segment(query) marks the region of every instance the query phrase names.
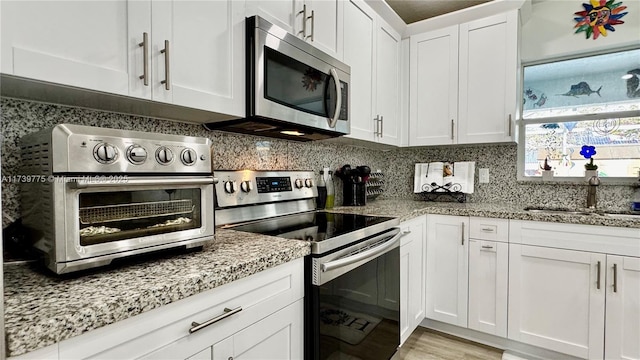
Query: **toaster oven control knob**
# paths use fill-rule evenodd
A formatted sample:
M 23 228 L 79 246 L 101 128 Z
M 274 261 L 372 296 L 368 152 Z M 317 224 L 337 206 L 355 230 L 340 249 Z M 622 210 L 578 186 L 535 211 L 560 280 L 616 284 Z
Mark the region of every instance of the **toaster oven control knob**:
M 226 181 L 224 184 L 224 189 L 226 193 L 231 194 L 235 193 L 236 191 L 236 185 L 235 181 Z
M 116 159 L 118 155 L 117 149 L 114 145 L 107 143 L 102 143 L 97 145 L 94 149 L 94 158 L 99 162 L 104 164 L 108 164 L 113 163 Z
M 196 152 L 192 149 L 191 148 L 187 148 L 181 151 L 181 159 L 183 164 L 189 166 L 191 166 L 195 164 L 197 160 L 197 156 Z
M 173 155 L 172 151 L 168 148 L 164 146 L 162 146 L 157 149 L 156 154 L 156 159 L 159 163 L 163 165 L 167 165 L 171 163 L 173 160 Z
M 305 187 L 310 188 L 313 186 L 313 182 L 312 179 L 308 178 L 309 179 L 305 179 Z
M 295 182 L 295 186 L 297 189 L 301 189 L 304 185 L 302 179 L 296 179 Z
M 132 164 L 139 165 L 145 162 L 147 158 L 147 152 L 142 146 L 138 145 L 132 145 L 128 147 L 127 152 L 127 158 Z
M 242 181 L 241 184 L 241 190 L 246 193 L 247 193 L 251 192 L 252 188 L 252 184 L 251 181 Z

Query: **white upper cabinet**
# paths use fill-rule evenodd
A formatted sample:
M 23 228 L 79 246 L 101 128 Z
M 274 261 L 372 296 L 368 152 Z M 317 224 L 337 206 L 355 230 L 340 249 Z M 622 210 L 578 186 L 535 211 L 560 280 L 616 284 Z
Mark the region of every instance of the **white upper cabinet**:
M 144 71 L 143 47 L 137 45 L 143 41 L 143 32 L 150 33 L 149 2 L 121 1 L 1 1 L 1 73 L 49 82 L 112 93 L 146 98 L 150 98 L 150 89 L 144 87 L 139 77 Z M 133 16 L 136 22 L 131 22 Z
M 456 142 L 456 130 L 458 101 L 458 26 L 452 26 L 446 28 L 412 36 L 410 40 L 410 81 L 409 146 L 452 144 Z
M 344 4 L 345 31 L 344 36 L 345 49 L 344 54 L 344 62 L 351 67 L 350 80 L 350 118 L 351 128 L 349 136 L 359 139 L 374 141 L 374 129 L 376 125 L 372 111 L 373 107 L 373 97 L 372 90 L 374 86 L 373 80 L 374 58 L 375 14 L 362 0 L 350 0 Z
M 516 76 L 518 69 L 517 47 L 518 35 L 518 11 L 506 13 L 467 23 L 461 24 L 459 31 L 460 38 L 459 89 L 459 108 L 458 143 L 478 143 L 507 142 L 513 140 L 517 87 Z
M 518 10 L 421 34 L 411 36 L 410 61 L 410 113 L 409 146 L 478 143 L 506 142 L 514 140 L 514 123 L 517 104 L 518 32 Z
M 244 2 L 230 0 L 182 1 L 130 1 L 119 0 L 115 1 L 44 1 L 40 2 L 2 1 L 2 73 L 59 84 L 146 99 L 237 116 L 244 116 Z
M 399 145 L 400 137 L 399 103 L 400 99 L 400 35 L 390 26 L 385 22 L 362 0 L 350 0 L 344 3 L 344 62 L 351 67 L 350 111 L 351 127 L 350 137 L 357 139 L 394 145 Z
M 376 84 L 374 89 L 375 93 L 375 109 L 374 113 L 379 117 L 379 129 L 377 132 L 377 141 L 390 145 L 399 145 L 400 139 L 400 110 L 399 106 L 400 102 L 400 45 L 401 39 L 399 34 L 378 16 L 378 21 L 376 26 L 375 77 Z
M 305 0 L 302 4 L 302 9 L 304 15 L 304 7 L 306 4 L 306 25 L 303 24 L 303 29 L 306 30 L 304 38 L 314 46 L 319 49 L 338 59 L 343 59 L 343 40 L 342 36 L 343 32 L 342 28 L 343 24 L 343 10 L 344 0 Z
M 243 116 L 245 112 L 244 100 L 245 94 L 244 67 L 237 64 L 244 64 L 244 5 L 240 2 L 231 0 L 221 1 L 211 0 L 207 1 L 152 1 L 152 35 L 153 99 L 178 105 L 239 116 Z M 168 42 L 169 51 L 163 51 Z

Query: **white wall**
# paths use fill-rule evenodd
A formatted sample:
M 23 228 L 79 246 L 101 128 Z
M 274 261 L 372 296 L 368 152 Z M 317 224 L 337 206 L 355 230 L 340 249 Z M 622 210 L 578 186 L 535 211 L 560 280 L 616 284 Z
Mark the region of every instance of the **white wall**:
M 589 0 L 546 0 L 533 3 L 531 17 L 524 25 L 522 29 L 521 46 L 521 58 L 523 63 L 528 63 L 543 60 L 601 51 L 629 46 L 640 46 L 640 0 L 619 0 L 628 7 L 624 11 L 629 13 L 621 19 L 625 24 L 615 25 L 615 32 L 607 31 L 607 37 L 600 36 L 597 40 L 593 40 L 593 35 L 587 40 L 584 32 L 574 34 L 575 27 L 574 13 L 584 10 L 582 3 Z

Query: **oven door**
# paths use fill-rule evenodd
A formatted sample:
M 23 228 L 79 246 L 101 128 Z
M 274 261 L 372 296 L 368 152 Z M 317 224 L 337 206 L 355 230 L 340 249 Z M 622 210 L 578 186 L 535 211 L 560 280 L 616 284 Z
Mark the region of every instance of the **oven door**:
M 289 121 L 306 127 L 345 134 L 349 134 L 349 74 L 311 54 L 257 27 L 254 46 L 253 73 L 247 76 L 253 76 L 251 87 L 253 99 L 248 115 L 258 117 Z
M 70 263 L 85 259 L 98 259 L 102 257 L 125 253 L 138 253 L 169 245 L 186 245 L 190 242 L 211 239 L 214 233 L 213 202 L 213 177 L 130 177 L 106 176 L 101 178 L 71 178 L 58 186 L 65 204 L 64 216 L 57 216 L 56 232 L 56 258 L 59 263 Z
M 400 304 L 400 272 L 399 239 L 402 235 L 397 227 L 387 232 L 372 237 L 351 247 L 324 256 L 308 259 L 308 271 L 312 274 L 308 279 L 306 298 L 307 310 L 305 308 L 307 332 L 306 339 L 307 359 L 334 359 L 352 357 L 364 359 L 389 359 L 396 351 L 400 341 L 400 326 L 399 322 Z

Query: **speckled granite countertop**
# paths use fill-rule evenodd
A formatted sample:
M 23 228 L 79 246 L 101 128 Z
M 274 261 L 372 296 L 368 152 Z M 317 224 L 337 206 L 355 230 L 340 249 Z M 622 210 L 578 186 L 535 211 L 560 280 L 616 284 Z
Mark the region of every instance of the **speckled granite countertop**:
M 57 278 L 23 265 L 5 266 L 4 272 L 6 345 L 8 356 L 15 356 L 32 351 L 179 300 L 304 256 L 310 253 L 309 242 L 217 229 L 215 241 L 205 246 L 202 251 L 168 257 L 81 275 L 74 278 Z
M 525 211 L 523 206 L 499 204 L 473 203 L 450 203 L 404 200 L 379 200 L 371 202 L 365 206 L 357 207 L 336 207 L 332 211 L 384 216 L 399 217 L 401 222 L 425 214 L 434 214 L 468 216 L 510 219 L 567 223 L 578 224 L 623 227 L 640 228 L 640 215 L 636 218 L 614 218 L 594 213 L 586 215 L 555 213 L 541 213 Z M 587 212 L 594 212 L 584 209 L 580 210 Z

